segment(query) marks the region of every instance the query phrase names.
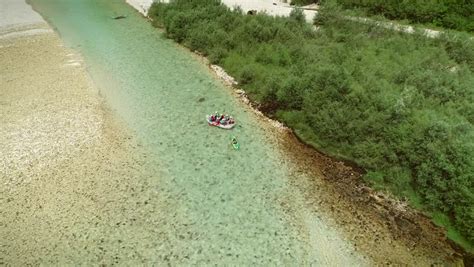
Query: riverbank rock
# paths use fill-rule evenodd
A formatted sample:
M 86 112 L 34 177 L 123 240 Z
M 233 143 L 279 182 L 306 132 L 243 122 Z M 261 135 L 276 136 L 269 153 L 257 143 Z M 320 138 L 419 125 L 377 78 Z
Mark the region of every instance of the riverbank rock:
M 237 85 L 238 83 L 233 77 L 228 74 L 227 73 L 223 68 L 217 65 L 210 65 L 210 68 L 215 72 L 217 76 L 221 79 L 227 84 L 232 86 L 233 85 Z

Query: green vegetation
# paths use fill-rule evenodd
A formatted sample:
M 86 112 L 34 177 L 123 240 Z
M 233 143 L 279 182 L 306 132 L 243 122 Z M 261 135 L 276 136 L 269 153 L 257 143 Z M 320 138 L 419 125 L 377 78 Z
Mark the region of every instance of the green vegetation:
M 447 231 L 447 236 L 456 243 L 467 250 L 468 251 L 474 251 L 474 246 L 471 241 L 471 243 L 463 236 L 460 233 L 452 224 L 452 223 L 450 219 L 447 215 L 440 212 L 435 212 L 431 215 L 433 220 L 436 225 L 444 227 Z
M 292 127 L 303 140 L 330 154 L 352 160 L 369 171 L 364 179 L 379 188 L 388 189 L 398 196 L 407 198 L 425 209 L 444 215 L 471 245 L 474 240 L 474 46 L 467 36 L 444 36 L 435 39 L 425 38 L 420 34 L 407 34 L 388 30 L 372 25 L 342 19 L 334 5 L 324 5 L 317 19 L 318 30 L 307 24 L 301 11 L 295 9 L 289 18 L 273 17 L 262 14 L 251 16 L 243 15 L 241 10 L 232 11 L 216 0 L 175 0 L 169 4 L 155 3 L 149 12 L 155 26 L 165 27 L 168 37 L 207 56 L 213 63 L 222 65 L 240 84 L 263 111 Z
M 290 4 L 293 5 L 307 5 L 319 2 L 316 0 L 292 0 Z
M 359 8 L 369 15 L 382 15 L 388 19 L 397 20 L 407 20 L 413 23 L 433 24 L 433 25 L 456 30 L 474 32 L 474 1 L 466 0 L 451 0 L 447 1 L 423 0 L 335 0 L 345 8 L 350 9 Z

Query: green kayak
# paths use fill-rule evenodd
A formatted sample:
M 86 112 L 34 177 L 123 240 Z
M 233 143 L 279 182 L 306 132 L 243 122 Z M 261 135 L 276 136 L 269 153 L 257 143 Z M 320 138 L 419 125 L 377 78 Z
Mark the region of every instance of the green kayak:
M 234 149 L 234 150 L 238 150 L 240 149 L 240 145 L 237 140 L 235 136 L 232 136 L 231 139 L 231 144 Z

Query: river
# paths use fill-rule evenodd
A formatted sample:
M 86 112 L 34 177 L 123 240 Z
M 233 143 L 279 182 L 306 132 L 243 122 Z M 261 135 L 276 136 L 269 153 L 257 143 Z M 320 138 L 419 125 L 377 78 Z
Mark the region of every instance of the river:
M 33 6 L 55 29 L 67 45 L 81 53 L 89 72 L 104 98 L 117 117 L 121 118 L 150 152 L 149 157 L 159 163 L 159 196 L 173 208 L 149 214 L 150 219 L 160 220 L 160 229 L 144 235 L 155 235 L 155 242 L 137 245 L 132 249 L 152 251 L 145 256 L 148 263 L 242 265 L 367 265 L 367 260 L 322 217 L 309 209 L 297 189 L 289 183 L 290 171 L 282 151 L 278 150 L 261 119 L 235 97 L 208 69 L 196 56 L 166 39 L 162 32 L 152 27 L 148 21 L 121 0 L 30 0 Z M 215 111 L 228 112 L 236 118 L 238 125 L 232 132 L 207 126 L 204 115 Z M 236 135 L 241 144 L 241 151 L 234 151 L 229 144 L 231 134 Z M 115 20 L 111 18 L 117 15 L 127 15 L 127 19 Z

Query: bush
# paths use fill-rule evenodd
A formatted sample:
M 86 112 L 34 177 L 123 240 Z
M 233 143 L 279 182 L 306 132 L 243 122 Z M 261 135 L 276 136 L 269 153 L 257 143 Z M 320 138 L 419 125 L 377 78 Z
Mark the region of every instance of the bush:
M 311 4 L 316 3 L 319 1 L 317 0 L 291 0 L 290 4 L 293 5 L 307 5 Z
M 305 23 L 305 16 L 302 9 L 298 8 L 293 8 L 289 15 L 289 18 L 294 20 L 299 23 Z
M 474 51 L 470 37 L 447 34 L 438 39 L 429 39 L 417 34 L 406 34 L 344 19 L 337 6 L 330 2 L 322 7 L 316 21 L 321 27 L 315 32 L 310 24 L 300 23 L 305 20 L 298 11 L 293 11 L 290 18 L 272 17 L 264 15 L 246 16 L 239 10 L 232 11 L 215 0 L 176 0 L 168 4 L 154 4 L 149 12 L 156 25 L 165 25 L 168 37 L 209 55 L 212 62 L 219 63 L 236 78 L 254 101 L 259 102 L 267 114 L 273 115 L 294 129 L 297 134 L 306 141 L 334 154 L 349 158 L 368 170 L 365 179 L 379 188 L 384 187 L 401 196 L 410 198 L 413 203 L 423 203 L 425 208 L 445 214 L 469 242 L 474 242 L 473 219 L 474 196 Z M 438 14 L 452 10 L 451 4 L 424 6 L 418 1 L 396 5 L 394 1 L 356 1 L 371 9 L 394 16 L 407 9 L 412 19 L 423 20 L 434 18 L 444 21 Z M 352 0 L 344 0 L 345 5 L 355 5 Z
M 474 32 L 474 2 L 461 0 L 445 1 L 437 1 L 415 0 L 411 1 L 379 0 L 333 0 L 340 4 L 345 8 L 350 9 L 358 8 L 363 10 L 369 15 L 382 15 L 389 19 L 407 20 L 413 23 L 427 23 L 443 27 L 450 29 L 454 29 L 462 31 Z

